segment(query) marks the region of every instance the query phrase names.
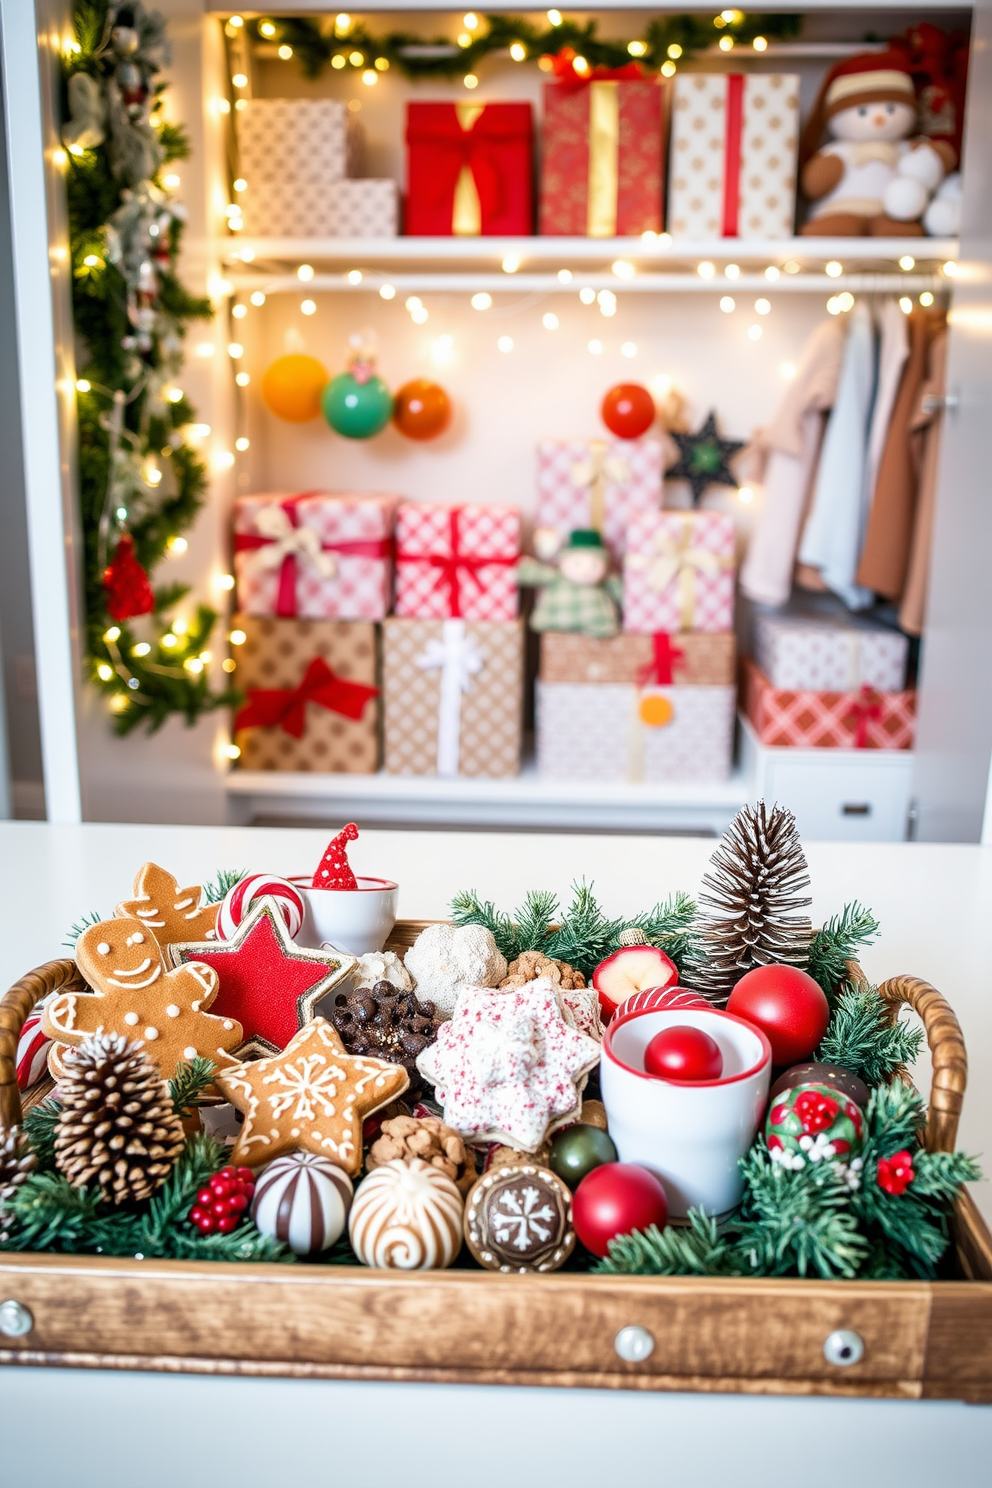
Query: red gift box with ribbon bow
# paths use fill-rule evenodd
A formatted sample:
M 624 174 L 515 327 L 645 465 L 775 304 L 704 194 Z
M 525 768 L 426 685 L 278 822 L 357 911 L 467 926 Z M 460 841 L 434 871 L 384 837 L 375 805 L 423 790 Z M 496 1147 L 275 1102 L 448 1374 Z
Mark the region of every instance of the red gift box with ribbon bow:
M 532 174 L 533 128 L 530 103 L 468 103 L 420 102 L 407 105 L 407 198 L 404 229 L 408 235 L 443 236 L 486 236 L 529 235 L 533 230 L 533 197 Z
M 484 505 L 444 506 L 431 503 L 402 503 L 396 517 L 396 576 L 395 615 L 406 618 L 433 619 L 460 618 L 471 621 L 507 622 L 517 618 L 519 600 L 514 571 L 520 555 L 521 515 L 518 508 Z
M 913 747 L 915 732 L 915 691 L 881 692 L 867 686 L 849 691 L 822 691 L 775 688 L 751 658 L 746 658 L 742 664 L 742 698 L 744 710 L 760 740 L 766 745 L 809 748 L 905 750 Z
M 312 491 L 290 495 L 274 493 L 241 497 L 234 504 L 234 540 L 238 606 L 246 615 L 378 621 L 389 612 L 392 581 L 392 534 L 398 498 L 390 495 L 342 494 Z
M 378 706 L 376 628 L 371 623 L 251 617 L 240 613 L 233 620 L 234 633 L 241 631 L 246 639 L 232 650 L 237 664 L 232 680 L 245 697 L 234 718 L 235 741 L 241 750 L 239 765 L 246 769 L 372 773 L 378 766 Z

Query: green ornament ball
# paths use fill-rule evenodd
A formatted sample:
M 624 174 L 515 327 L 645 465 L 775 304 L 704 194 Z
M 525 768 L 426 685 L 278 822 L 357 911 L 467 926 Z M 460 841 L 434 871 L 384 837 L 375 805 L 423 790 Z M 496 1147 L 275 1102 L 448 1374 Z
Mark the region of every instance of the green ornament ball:
M 330 427 L 342 436 L 353 439 L 367 439 L 379 433 L 390 420 L 393 410 L 393 399 L 384 381 L 375 374 L 360 382 L 348 371 L 332 378 L 324 390 L 322 397 L 323 413 Z
M 602 1164 L 617 1162 L 617 1149 L 608 1134 L 599 1127 L 578 1123 L 563 1130 L 554 1137 L 549 1156 L 549 1166 L 573 1191 L 587 1174 Z

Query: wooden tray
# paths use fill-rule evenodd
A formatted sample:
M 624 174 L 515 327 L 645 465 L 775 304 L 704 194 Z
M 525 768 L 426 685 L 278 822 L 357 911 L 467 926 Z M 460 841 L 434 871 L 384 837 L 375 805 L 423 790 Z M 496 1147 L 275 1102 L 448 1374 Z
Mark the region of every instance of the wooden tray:
M 618 1277 L 577 1274 L 506 1276 L 477 1270 L 405 1274 L 354 1267 L 203 1263 L 0 1252 L 0 1325 L 16 1311 L 1 1304 L 14 1301 L 30 1314 L 30 1330 L 21 1336 L 0 1335 L 0 1363 L 254 1375 L 911 1398 L 948 1398 L 992 1403 L 992 1238 L 969 1196 L 961 1196 L 953 1222 L 960 1281 L 910 1282 Z M 967 1062 L 959 1025 L 946 1001 L 924 981 L 897 976 L 880 989 L 895 1010 L 904 1001 L 920 1014 L 934 1063 L 926 1143 L 933 1150 L 953 1150 L 965 1086 Z M 61 959 L 27 974 L 0 1001 L 0 1120 L 8 1126 L 21 1118 L 15 1070 L 16 1041 L 24 1019 L 39 998 L 78 979 L 74 962 Z M 864 1343 L 858 1362 L 831 1363 L 826 1341 L 838 1330 L 852 1330 Z M 402 922 L 389 943 L 396 949 L 412 943 L 422 923 Z

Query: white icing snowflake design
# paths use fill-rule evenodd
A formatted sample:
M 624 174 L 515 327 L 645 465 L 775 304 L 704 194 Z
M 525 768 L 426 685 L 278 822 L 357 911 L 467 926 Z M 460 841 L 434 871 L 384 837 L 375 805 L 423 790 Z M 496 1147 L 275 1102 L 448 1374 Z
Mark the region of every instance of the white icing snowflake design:
M 345 1073 L 337 1064 L 329 1063 L 320 1053 L 303 1056 L 293 1064 L 282 1066 L 266 1078 L 265 1084 L 271 1083 L 282 1087 L 270 1093 L 268 1100 L 274 1121 L 295 1105 L 293 1119 L 299 1121 L 313 1121 L 319 1112 L 324 1116 L 331 1117 L 337 1114 L 336 1101 L 341 1085 L 346 1079 Z
M 501 1245 L 509 1244 L 523 1252 L 535 1249 L 535 1242 L 548 1243 L 556 1217 L 554 1209 L 546 1200 L 542 1202 L 541 1191 L 536 1187 L 528 1185 L 520 1189 L 504 1189 L 492 1205 L 491 1222 L 495 1239 Z

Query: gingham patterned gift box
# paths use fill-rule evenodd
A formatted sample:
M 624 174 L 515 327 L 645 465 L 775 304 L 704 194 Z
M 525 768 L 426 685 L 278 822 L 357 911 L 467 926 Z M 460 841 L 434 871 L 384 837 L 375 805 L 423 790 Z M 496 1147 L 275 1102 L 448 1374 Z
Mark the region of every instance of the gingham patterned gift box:
M 640 512 L 631 520 L 627 534 L 627 550 L 623 566 L 623 626 L 626 631 L 641 634 L 684 631 L 724 632 L 734 629 L 734 567 L 735 531 L 732 516 L 717 511 L 690 511 Z
M 248 99 L 236 115 L 240 167 L 239 174 L 248 182 L 242 204 L 246 233 L 255 236 L 334 236 L 333 186 L 360 170 L 363 141 L 361 127 L 344 101 L 325 99 Z
M 638 511 L 660 509 L 663 488 L 662 447 L 659 440 L 647 438 L 635 441 L 609 440 L 543 440 L 537 444 L 537 526 L 553 528 L 564 540 L 575 529 L 598 528 L 616 558 L 624 556 L 628 523 Z
M 742 663 L 743 708 L 761 741 L 766 745 L 811 748 L 904 750 L 913 747 L 915 735 L 915 691 L 881 692 L 865 687 L 852 692 L 775 689 L 750 657 Z
M 297 495 L 270 493 L 241 497 L 235 501 L 234 536 L 238 605 L 246 615 L 379 621 L 389 612 L 392 577 L 392 531 L 398 496 L 310 492 Z
M 428 619 L 461 618 L 472 621 L 508 622 L 517 618 L 519 601 L 514 569 L 520 556 L 521 516 L 519 508 L 483 505 L 445 506 L 429 503 L 402 503 L 396 517 L 396 593 L 394 611 L 398 617 Z

